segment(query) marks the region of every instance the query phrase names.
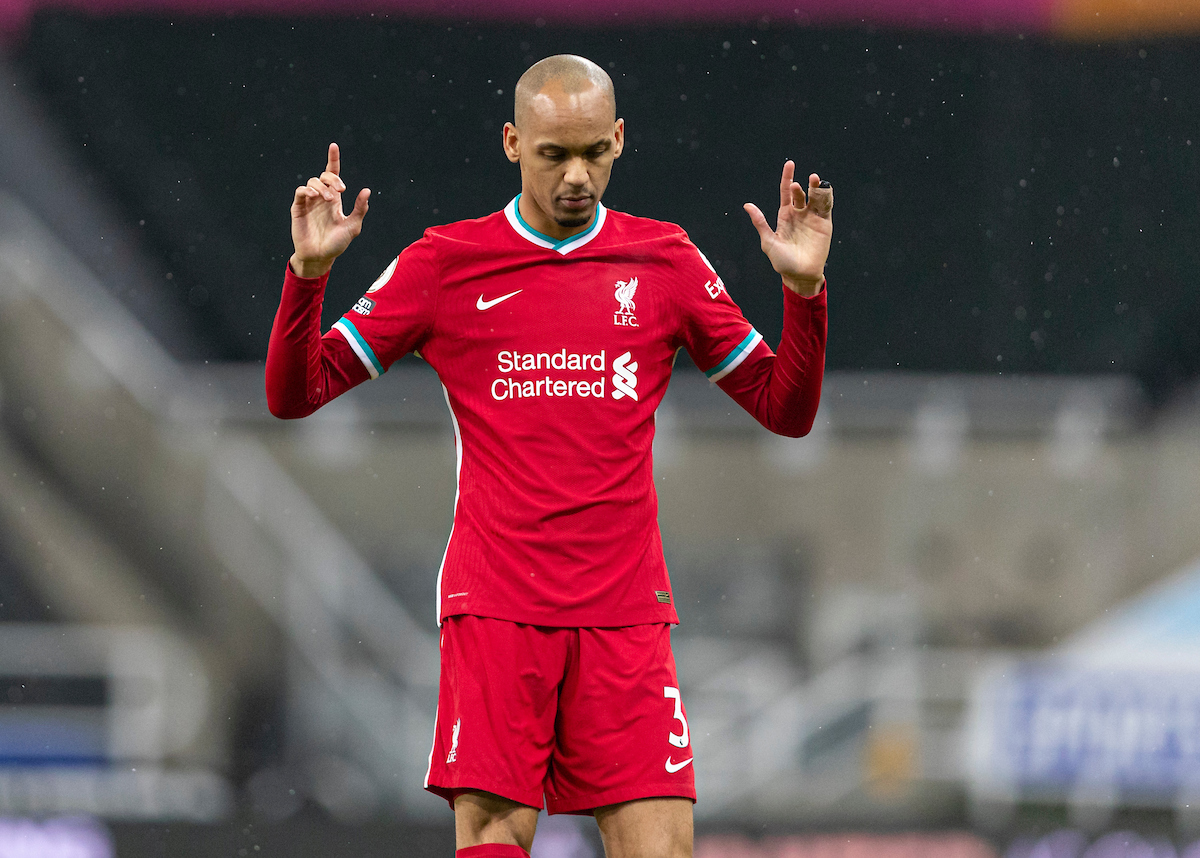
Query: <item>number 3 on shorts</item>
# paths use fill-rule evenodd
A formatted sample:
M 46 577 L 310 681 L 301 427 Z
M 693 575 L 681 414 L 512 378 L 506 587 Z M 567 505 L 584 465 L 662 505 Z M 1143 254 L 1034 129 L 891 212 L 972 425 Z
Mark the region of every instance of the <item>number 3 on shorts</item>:
M 682 734 L 670 733 L 668 738 L 670 743 L 679 748 L 686 748 L 689 743 L 689 734 L 688 725 L 682 709 L 680 690 L 676 687 L 664 686 L 664 698 L 674 699 L 674 718 L 682 725 Z

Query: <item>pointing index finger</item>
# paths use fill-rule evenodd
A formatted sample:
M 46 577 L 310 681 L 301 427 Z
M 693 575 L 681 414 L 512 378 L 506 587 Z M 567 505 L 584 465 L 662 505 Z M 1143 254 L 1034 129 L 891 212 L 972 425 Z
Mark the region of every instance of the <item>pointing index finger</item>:
M 337 143 L 331 143 L 329 146 L 326 171 L 340 176 L 340 151 Z
M 790 158 L 784 164 L 781 177 L 780 192 L 780 202 L 781 208 L 791 205 L 793 201 L 793 191 L 795 164 Z

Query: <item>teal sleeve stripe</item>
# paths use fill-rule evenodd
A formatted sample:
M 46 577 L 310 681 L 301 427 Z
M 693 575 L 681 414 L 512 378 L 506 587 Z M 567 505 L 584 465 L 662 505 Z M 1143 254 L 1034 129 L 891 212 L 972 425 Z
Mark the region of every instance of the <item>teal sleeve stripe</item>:
M 763 337 L 753 327 L 749 334 L 732 350 L 728 356 L 717 365 L 706 372 L 706 376 L 712 381 L 716 381 L 722 378 L 738 366 Z
M 332 326 L 339 330 L 363 363 L 372 379 L 378 378 L 385 371 L 368 342 L 348 319 L 342 318 Z

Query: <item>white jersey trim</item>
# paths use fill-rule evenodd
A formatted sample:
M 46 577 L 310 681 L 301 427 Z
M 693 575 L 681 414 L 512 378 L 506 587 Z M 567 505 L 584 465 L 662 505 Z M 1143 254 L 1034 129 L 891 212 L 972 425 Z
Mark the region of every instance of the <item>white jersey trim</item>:
M 600 232 L 605 224 L 607 211 L 601 202 L 597 202 L 596 213 L 591 225 L 585 230 L 560 241 L 535 230 L 528 224 L 520 214 L 518 205 L 521 194 L 517 194 L 504 209 L 504 215 L 516 233 L 537 246 L 554 251 L 564 256 L 568 253 L 591 242 Z
M 341 334 L 359 358 L 368 372 L 371 379 L 377 379 L 385 370 L 367 341 L 349 320 L 343 318 L 334 323 L 333 328 Z
M 456 521 L 460 495 L 460 480 L 463 456 L 462 437 L 459 423 L 453 409 L 447 389 L 443 383 L 442 388 L 451 417 L 456 449 L 456 484 L 453 513 L 454 517 L 452 521 Z M 445 564 L 453 534 L 454 528 L 453 522 L 437 575 L 435 592 L 436 596 L 436 620 L 439 628 L 442 622 L 441 608 L 442 604 L 442 583 Z
M 428 789 L 431 776 L 433 759 L 437 744 L 438 717 L 435 709 L 434 732 L 433 741 L 429 755 L 428 762 L 423 784 L 423 788 Z

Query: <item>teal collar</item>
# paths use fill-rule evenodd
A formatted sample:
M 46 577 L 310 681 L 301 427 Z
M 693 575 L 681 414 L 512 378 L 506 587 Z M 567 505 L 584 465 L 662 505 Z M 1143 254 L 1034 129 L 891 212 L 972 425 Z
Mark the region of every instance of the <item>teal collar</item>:
M 599 234 L 606 220 L 607 211 L 603 204 L 598 202 L 593 220 L 586 230 L 562 240 L 557 240 L 533 229 L 520 214 L 519 207 L 520 193 L 504 208 L 504 213 L 510 224 L 517 233 L 535 245 L 552 250 L 564 256 L 571 251 L 588 243 Z

